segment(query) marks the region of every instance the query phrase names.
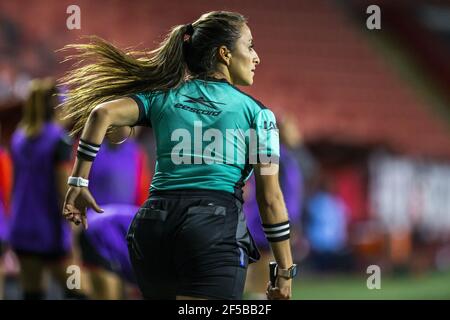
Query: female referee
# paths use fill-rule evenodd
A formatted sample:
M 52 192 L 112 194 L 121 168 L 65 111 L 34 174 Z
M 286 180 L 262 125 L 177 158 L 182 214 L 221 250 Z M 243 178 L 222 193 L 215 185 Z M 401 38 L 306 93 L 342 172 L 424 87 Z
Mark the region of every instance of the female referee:
M 63 106 L 68 116 L 76 122 L 72 134 L 82 131 L 77 157 L 69 182 L 63 213 L 68 220 L 87 227 L 86 210 L 88 206 L 102 212 L 87 188 L 90 168 L 105 134 L 114 127 L 143 125 L 152 127 L 156 138 L 157 163 L 148 198 L 134 218 L 127 235 L 129 252 L 137 282 L 145 299 L 241 299 L 245 281 L 247 265 L 259 259 L 259 253 L 248 231 L 242 211 L 242 187 L 254 169 L 256 177 L 257 195 L 262 222 L 278 265 L 278 271 L 274 286 L 268 285 L 267 295 L 269 299 L 289 299 L 291 295 L 291 281 L 297 270 L 292 260 L 289 238 L 289 221 L 281 190 L 278 183 L 277 162 L 279 155 L 278 135 L 274 114 L 256 100 L 237 89 L 235 85 L 252 85 L 256 66 L 261 62 L 254 49 L 251 32 L 241 14 L 221 11 L 206 13 L 193 23 L 174 27 L 159 47 L 148 54 L 124 53 L 105 41 L 95 38 L 91 44 L 68 46 L 79 50 L 78 59 L 91 59 L 91 63 L 77 68 L 68 73 L 62 81 L 71 88 Z

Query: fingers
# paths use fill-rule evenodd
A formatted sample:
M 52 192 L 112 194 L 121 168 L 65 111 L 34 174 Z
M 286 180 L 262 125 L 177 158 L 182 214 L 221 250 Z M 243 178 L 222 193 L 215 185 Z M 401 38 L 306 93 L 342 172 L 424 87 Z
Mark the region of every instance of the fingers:
M 79 212 L 77 208 L 70 204 L 65 204 L 63 210 L 63 216 L 68 220 L 72 220 L 75 216 Z
M 82 224 L 84 229 L 87 230 L 88 228 L 88 224 L 87 217 L 86 215 L 82 215 L 81 220 Z
M 91 194 L 87 188 L 71 188 L 67 194 L 66 199 L 63 210 L 63 215 L 65 219 L 72 222 L 76 225 L 82 224 L 83 228 L 86 229 L 88 228 L 88 223 L 86 215 L 86 205 L 92 207 L 95 211 L 103 214 L 104 210 L 100 208 Z
M 63 210 L 63 215 L 65 219 L 70 220 L 73 218 L 73 213 L 66 209 Z
M 89 206 L 93 208 L 97 213 L 103 213 L 104 211 L 104 210 L 100 208 L 93 197 L 87 189 L 86 189 L 84 193 L 84 195 Z
M 79 225 L 80 224 L 82 219 L 82 215 L 81 213 L 74 205 L 70 204 L 66 204 L 64 207 L 63 211 L 63 215 L 65 218 L 67 220 L 75 224 L 75 225 Z
M 268 282 L 267 288 L 266 291 L 266 296 L 268 300 L 272 300 L 272 297 L 270 293 L 271 287 L 272 289 L 271 282 Z
M 67 192 L 65 200 L 63 207 L 63 215 L 67 220 L 72 221 L 73 221 L 76 215 L 79 211 L 75 206 L 74 204 L 79 192 L 76 188 L 70 187 Z
M 288 300 L 290 299 L 290 295 L 287 295 L 280 292 L 280 290 L 273 290 L 266 293 L 268 299 L 271 300 Z
M 289 300 L 291 297 L 291 292 L 290 288 L 283 288 L 281 289 L 277 287 L 272 287 L 271 283 L 269 281 L 267 291 L 266 290 L 266 295 L 269 300 Z

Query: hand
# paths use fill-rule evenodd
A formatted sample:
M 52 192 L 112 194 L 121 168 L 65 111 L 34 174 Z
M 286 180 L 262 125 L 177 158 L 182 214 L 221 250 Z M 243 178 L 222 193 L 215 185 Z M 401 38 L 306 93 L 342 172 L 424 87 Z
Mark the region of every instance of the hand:
M 266 293 L 268 299 L 271 300 L 289 300 L 291 297 L 291 291 L 292 279 L 288 279 L 281 277 L 277 277 L 276 280 L 276 287 L 272 287 L 271 283 L 269 281 Z
M 92 208 L 97 212 L 102 214 L 104 210 L 100 208 L 93 197 L 89 191 L 87 187 L 80 187 L 70 186 L 66 195 L 64 204 L 63 209 L 63 216 L 68 220 L 72 222 L 76 225 L 82 224 L 85 230 L 88 228 L 88 224 L 86 214 L 88 206 Z

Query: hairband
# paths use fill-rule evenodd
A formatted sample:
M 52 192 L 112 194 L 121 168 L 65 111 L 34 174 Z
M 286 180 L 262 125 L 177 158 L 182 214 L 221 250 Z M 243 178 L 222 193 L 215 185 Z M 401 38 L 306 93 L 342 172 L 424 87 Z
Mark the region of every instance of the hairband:
M 192 24 L 187 24 L 186 26 L 186 30 L 185 34 L 191 36 L 192 36 L 194 32 L 194 28 L 193 28 Z
M 188 24 L 184 26 L 186 27 L 186 29 L 183 39 L 184 42 L 188 42 L 191 38 L 191 36 L 192 36 L 194 32 L 194 28 L 193 28 L 192 24 Z

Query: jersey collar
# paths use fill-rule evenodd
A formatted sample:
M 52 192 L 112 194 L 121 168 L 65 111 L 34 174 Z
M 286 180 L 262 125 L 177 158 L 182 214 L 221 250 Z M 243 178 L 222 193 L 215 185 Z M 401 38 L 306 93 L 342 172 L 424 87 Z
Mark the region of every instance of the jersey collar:
M 196 78 L 196 79 L 205 81 L 218 82 L 226 83 L 231 85 L 226 79 L 222 78 L 220 79 L 208 76 L 209 77 L 200 78 Z

